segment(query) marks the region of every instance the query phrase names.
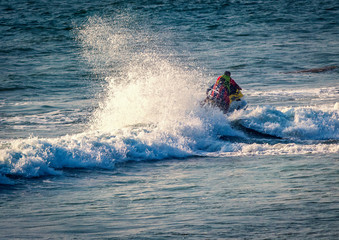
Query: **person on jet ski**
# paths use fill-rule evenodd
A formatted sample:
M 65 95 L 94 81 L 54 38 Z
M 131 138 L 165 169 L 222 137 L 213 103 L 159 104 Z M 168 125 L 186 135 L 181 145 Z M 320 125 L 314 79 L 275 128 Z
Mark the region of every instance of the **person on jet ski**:
M 208 88 L 206 92 L 207 96 L 205 102 L 218 107 L 225 113 L 227 113 L 231 102 L 236 100 L 240 100 L 241 96 L 238 99 L 235 94 L 242 90 L 240 86 L 231 78 L 231 74 L 229 71 L 225 71 L 225 73 L 221 76 L 219 76 L 215 84 Z

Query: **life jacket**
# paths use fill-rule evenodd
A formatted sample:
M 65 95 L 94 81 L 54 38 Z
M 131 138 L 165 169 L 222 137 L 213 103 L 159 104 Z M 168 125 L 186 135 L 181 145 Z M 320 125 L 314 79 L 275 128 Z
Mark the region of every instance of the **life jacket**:
M 219 100 L 217 101 L 223 100 L 226 102 L 224 103 L 229 103 L 230 84 L 230 77 L 225 75 L 221 75 L 217 80 L 212 89 L 210 96 L 214 99 Z M 223 78 L 225 79 L 224 83 L 223 85 L 220 81 L 222 77 Z

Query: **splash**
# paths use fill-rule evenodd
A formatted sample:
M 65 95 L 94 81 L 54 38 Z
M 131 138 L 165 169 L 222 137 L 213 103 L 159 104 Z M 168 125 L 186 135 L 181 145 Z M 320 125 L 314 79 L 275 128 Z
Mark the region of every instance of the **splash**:
M 96 72 L 102 75 L 105 80 L 105 96 L 98 110 L 94 113 L 92 129 L 104 132 L 110 132 L 125 126 L 138 124 L 159 123 L 170 125 L 174 122 L 187 121 L 187 116 L 196 111 L 199 102 L 202 97 L 200 83 L 206 79 L 203 74 L 195 70 L 188 70 L 182 67 L 183 64 L 172 58 L 163 47 L 159 50 L 155 43 L 155 39 L 161 42 L 160 35 L 150 34 L 144 29 L 139 29 L 131 23 L 132 19 L 128 15 L 119 16 L 112 22 L 107 22 L 100 18 L 90 18 L 87 23 L 79 32 L 79 38 L 84 48 L 83 54 Z M 125 26 L 134 26 L 132 29 Z
M 79 41 L 82 46 L 82 55 L 90 65 L 94 73 L 102 78 L 104 93 L 98 97 L 99 101 L 97 110 L 94 112 L 88 128 L 82 133 L 52 138 L 33 137 L 25 139 L 0 140 L 0 184 L 13 184 L 11 177 L 17 176 L 26 178 L 62 174 L 62 168 L 95 168 L 114 169 L 120 162 L 158 159 L 181 158 L 196 156 L 234 156 L 321 153 L 338 153 L 339 149 L 337 142 L 310 142 L 300 140 L 339 140 L 338 105 L 328 109 L 316 107 L 304 108 L 286 107 L 285 109 L 266 106 L 250 107 L 246 110 L 237 111 L 227 116 L 216 109 L 208 108 L 201 108 L 200 103 L 204 96 L 204 87 L 208 77 L 197 69 L 187 68 L 185 63 L 176 58 L 164 45 L 160 36 L 137 24 L 127 15 L 122 15 L 109 20 L 96 17 L 90 18 L 77 32 Z M 246 126 L 290 140 L 281 142 L 271 141 L 256 141 L 231 125 L 235 121 L 242 121 Z M 308 96 L 308 92 L 297 92 L 301 97 Z M 221 140 L 219 136 L 226 136 L 230 140 Z M 252 96 L 261 95 L 252 90 Z M 330 92 L 336 97 L 337 91 Z M 290 139 L 298 139 L 294 142 Z

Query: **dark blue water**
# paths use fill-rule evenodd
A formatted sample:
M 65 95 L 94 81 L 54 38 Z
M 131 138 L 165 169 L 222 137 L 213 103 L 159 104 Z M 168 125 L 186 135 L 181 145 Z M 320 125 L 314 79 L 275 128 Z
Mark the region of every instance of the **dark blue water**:
M 337 239 L 339 234 L 339 157 L 339 67 L 339 4 L 335 1 L 126 1 L 83 1 L 71 2 L 61 1 L 0 1 L 0 226 L 2 239 L 92 238 L 99 239 L 245 239 Z M 249 107 L 225 115 L 216 109 L 201 107 L 200 102 L 205 96 L 205 90 L 226 70 L 231 71 L 233 77 L 242 88 Z M 333 66 L 330 71 L 297 72 L 303 70 Z

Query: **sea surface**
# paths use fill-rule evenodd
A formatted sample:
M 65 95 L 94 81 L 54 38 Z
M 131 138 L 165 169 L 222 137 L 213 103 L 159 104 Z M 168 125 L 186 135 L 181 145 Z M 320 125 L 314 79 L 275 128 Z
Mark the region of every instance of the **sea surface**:
M 339 4 L 337 0 L 276 0 L 182 1 L 156 0 L 130 1 L 1 0 L 0 8 L 0 239 L 339 239 Z M 200 105 L 207 88 L 226 70 L 231 71 L 233 78 L 242 88 L 248 107 L 225 115 L 217 109 Z M 303 70 L 330 67 L 325 71 L 305 71 Z

